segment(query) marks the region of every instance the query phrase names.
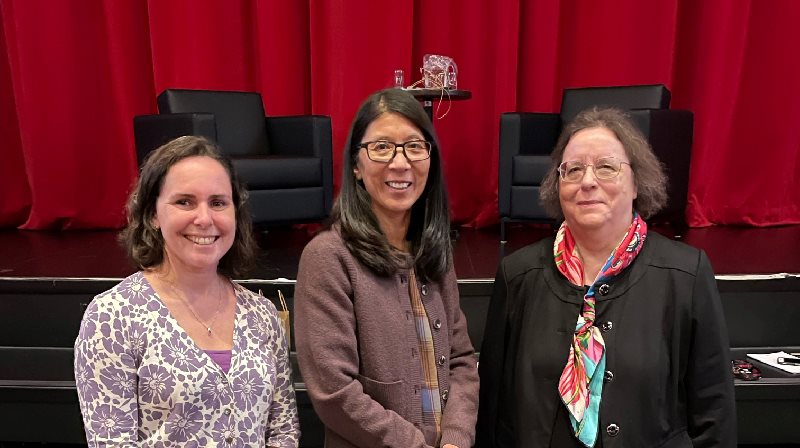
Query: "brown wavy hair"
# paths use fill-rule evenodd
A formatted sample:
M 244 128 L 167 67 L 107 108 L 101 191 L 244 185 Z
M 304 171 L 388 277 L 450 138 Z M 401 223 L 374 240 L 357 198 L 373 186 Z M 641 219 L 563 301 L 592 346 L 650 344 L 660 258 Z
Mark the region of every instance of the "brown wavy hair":
M 562 162 L 563 153 L 571 138 L 579 131 L 592 128 L 604 128 L 613 132 L 622 145 L 629 160 L 638 196 L 633 200 L 633 208 L 645 219 L 655 215 L 667 202 L 666 184 L 667 179 L 662 166 L 646 139 L 626 113 L 619 109 L 594 107 L 581 112 L 563 130 L 551 155 L 552 163 L 540 189 L 540 201 L 548 213 L 554 218 L 561 219 L 563 215 L 559 197 L 559 180 L 558 167 Z
M 220 163 L 226 171 L 231 182 L 232 198 L 235 209 L 236 229 L 232 246 L 219 262 L 218 272 L 230 278 L 244 275 L 251 269 L 255 261 L 257 247 L 253 236 L 252 225 L 248 202 L 248 192 L 240 182 L 231 162 L 220 150 L 217 145 L 204 137 L 184 136 L 172 140 L 148 154 L 144 162 L 137 182 L 127 202 L 127 225 L 118 238 L 131 259 L 139 269 L 146 270 L 160 265 L 164 260 L 164 240 L 159 230 L 151 224 L 156 213 L 156 203 L 167 174 L 170 168 L 183 159 L 197 156 L 208 157 Z

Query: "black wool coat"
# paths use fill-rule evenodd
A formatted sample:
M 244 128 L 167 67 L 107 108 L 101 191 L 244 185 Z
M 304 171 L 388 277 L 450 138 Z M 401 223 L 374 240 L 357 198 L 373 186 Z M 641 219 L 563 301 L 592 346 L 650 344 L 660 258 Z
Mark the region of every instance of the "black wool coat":
M 712 268 L 704 252 L 650 231 L 641 253 L 625 271 L 598 290 L 596 326 L 600 327 L 606 346 L 606 371 L 601 403 L 598 446 L 606 448 L 631 447 L 736 447 L 736 413 L 727 331 Z M 480 408 L 477 428 L 478 448 L 564 446 L 571 434 L 552 433 L 565 430 L 563 408 L 558 392 L 558 381 L 563 370 L 586 288 L 570 284 L 554 267 L 552 237 L 512 253 L 502 261 L 497 274 L 480 355 Z

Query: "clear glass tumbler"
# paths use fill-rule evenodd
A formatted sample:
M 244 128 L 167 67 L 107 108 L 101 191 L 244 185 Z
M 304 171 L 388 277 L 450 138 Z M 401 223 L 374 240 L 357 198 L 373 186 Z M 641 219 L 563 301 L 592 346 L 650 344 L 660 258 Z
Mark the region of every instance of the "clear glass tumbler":
M 394 71 L 394 87 L 397 88 L 404 88 L 404 72 L 402 69 L 398 69 Z

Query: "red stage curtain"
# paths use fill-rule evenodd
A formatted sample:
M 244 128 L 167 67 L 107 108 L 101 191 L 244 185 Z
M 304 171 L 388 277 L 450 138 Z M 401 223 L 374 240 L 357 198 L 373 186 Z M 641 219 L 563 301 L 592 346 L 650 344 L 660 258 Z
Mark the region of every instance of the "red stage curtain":
M 36 228 L 116 228 L 124 223 L 123 204 L 137 172 L 132 131 L 132 116 L 156 112 L 155 96 L 166 87 L 261 91 L 268 115 L 316 113 L 333 117 L 335 177 L 340 175 L 340 156 L 353 114 L 366 94 L 392 84 L 393 69 L 404 68 L 408 83 L 417 80 L 424 53 L 452 55 L 459 66 L 459 87 L 473 91 L 472 100 L 453 103 L 446 117 L 435 122 L 441 141 L 455 222 L 481 226 L 496 222 L 497 158 L 499 113 L 511 111 L 557 112 L 563 87 L 664 82 L 673 92 L 673 107 L 695 111 L 695 138 L 687 215 L 691 225 L 732 224 L 767 225 L 800 223 L 800 126 L 800 90 L 795 85 L 800 77 L 800 29 L 800 3 L 789 0 L 767 2 L 722 0 L 645 2 L 630 0 L 598 3 L 574 0 L 444 0 L 344 1 L 222 0 L 98 0 L 87 2 L 64 0 L 0 0 L 0 119 L 0 227 Z
M 14 99 L 8 58 L 0 58 L 0 118 L 0 158 L 0 192 L 0 228 L 12 226 L 25 221 L 29 212 L 31 197 L 21 145 L 19 124 Z M 4 31 L 5 23 L 0 20 L 0 48 L 7 48 Z

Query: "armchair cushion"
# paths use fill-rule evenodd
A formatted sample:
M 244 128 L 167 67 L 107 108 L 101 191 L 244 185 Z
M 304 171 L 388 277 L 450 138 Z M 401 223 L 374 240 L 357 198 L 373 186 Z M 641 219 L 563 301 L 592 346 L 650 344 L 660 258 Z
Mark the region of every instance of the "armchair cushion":
M 540 186 L 551 165 L 551 160 L 550 156 L 520 155 L 513 157 L 513 168 L 512 185 L 517 186 L 529 186 L 531 185 Z
M 213 114 L 197 113 L 184 113 L 182 114 L 158 115 L 144 115 L 134 117 L 134 136 L 138 162 L 140 166 L 143 162 L 145 157 L 154 149 L 180 136 L 188 135 L 203 136 L 216 141 L 216 128 Z
M 201 112 L 213 114 L 216 122 L 216 140 L 229 156 L 266 155 L 270 153 L 265 118 L 265 114 L 260 93 L 253 92 L 215 91 L 199 90 L 167 89 L 158 96 L 157 101 L 160 114 L 195 113 Z
M 285 224 L 318 220 L 325 217 L 329 214 L 330 208 L 324 201 L 324 189 L 321 187 L 262 190 L 250 190 L 250 203 L 253 221 L 255 223 Z
M 309 156 L 324 157 L 328 154 L 324 151 L 325 145 L 320 143 L 330 138 L 330 117 L 318 115 L 305 115 L 301 116 L 278 116 L 266 117 L 266 127 L 270 142 L 270 155 Z
M 315 187 L 321 186 L 322 172 L 320 158 L 316 157 L 294 157 L 269 156 L 265 157 L 252 157 L 231 159 L 240 178 L 246 185 L 249 190 L 258 190 L 292 188 Z
M 550 218 L 539 200 L 539 196 L 540 186 L 513 186 L 511 189 L 511 208 L 511 218 L 519 220 L 544 221 L 548 221 Z
M 595 106 L 613 106 L 624 110 L 637 109 L 668 109 L 671 97 L 669 90 L 663 85 L 648 85 L 580 88 L 572 89 L 565 89 L 563 93 L 561 111 L 561 118 L 563 123 L 570 123 L 582 110 Z

